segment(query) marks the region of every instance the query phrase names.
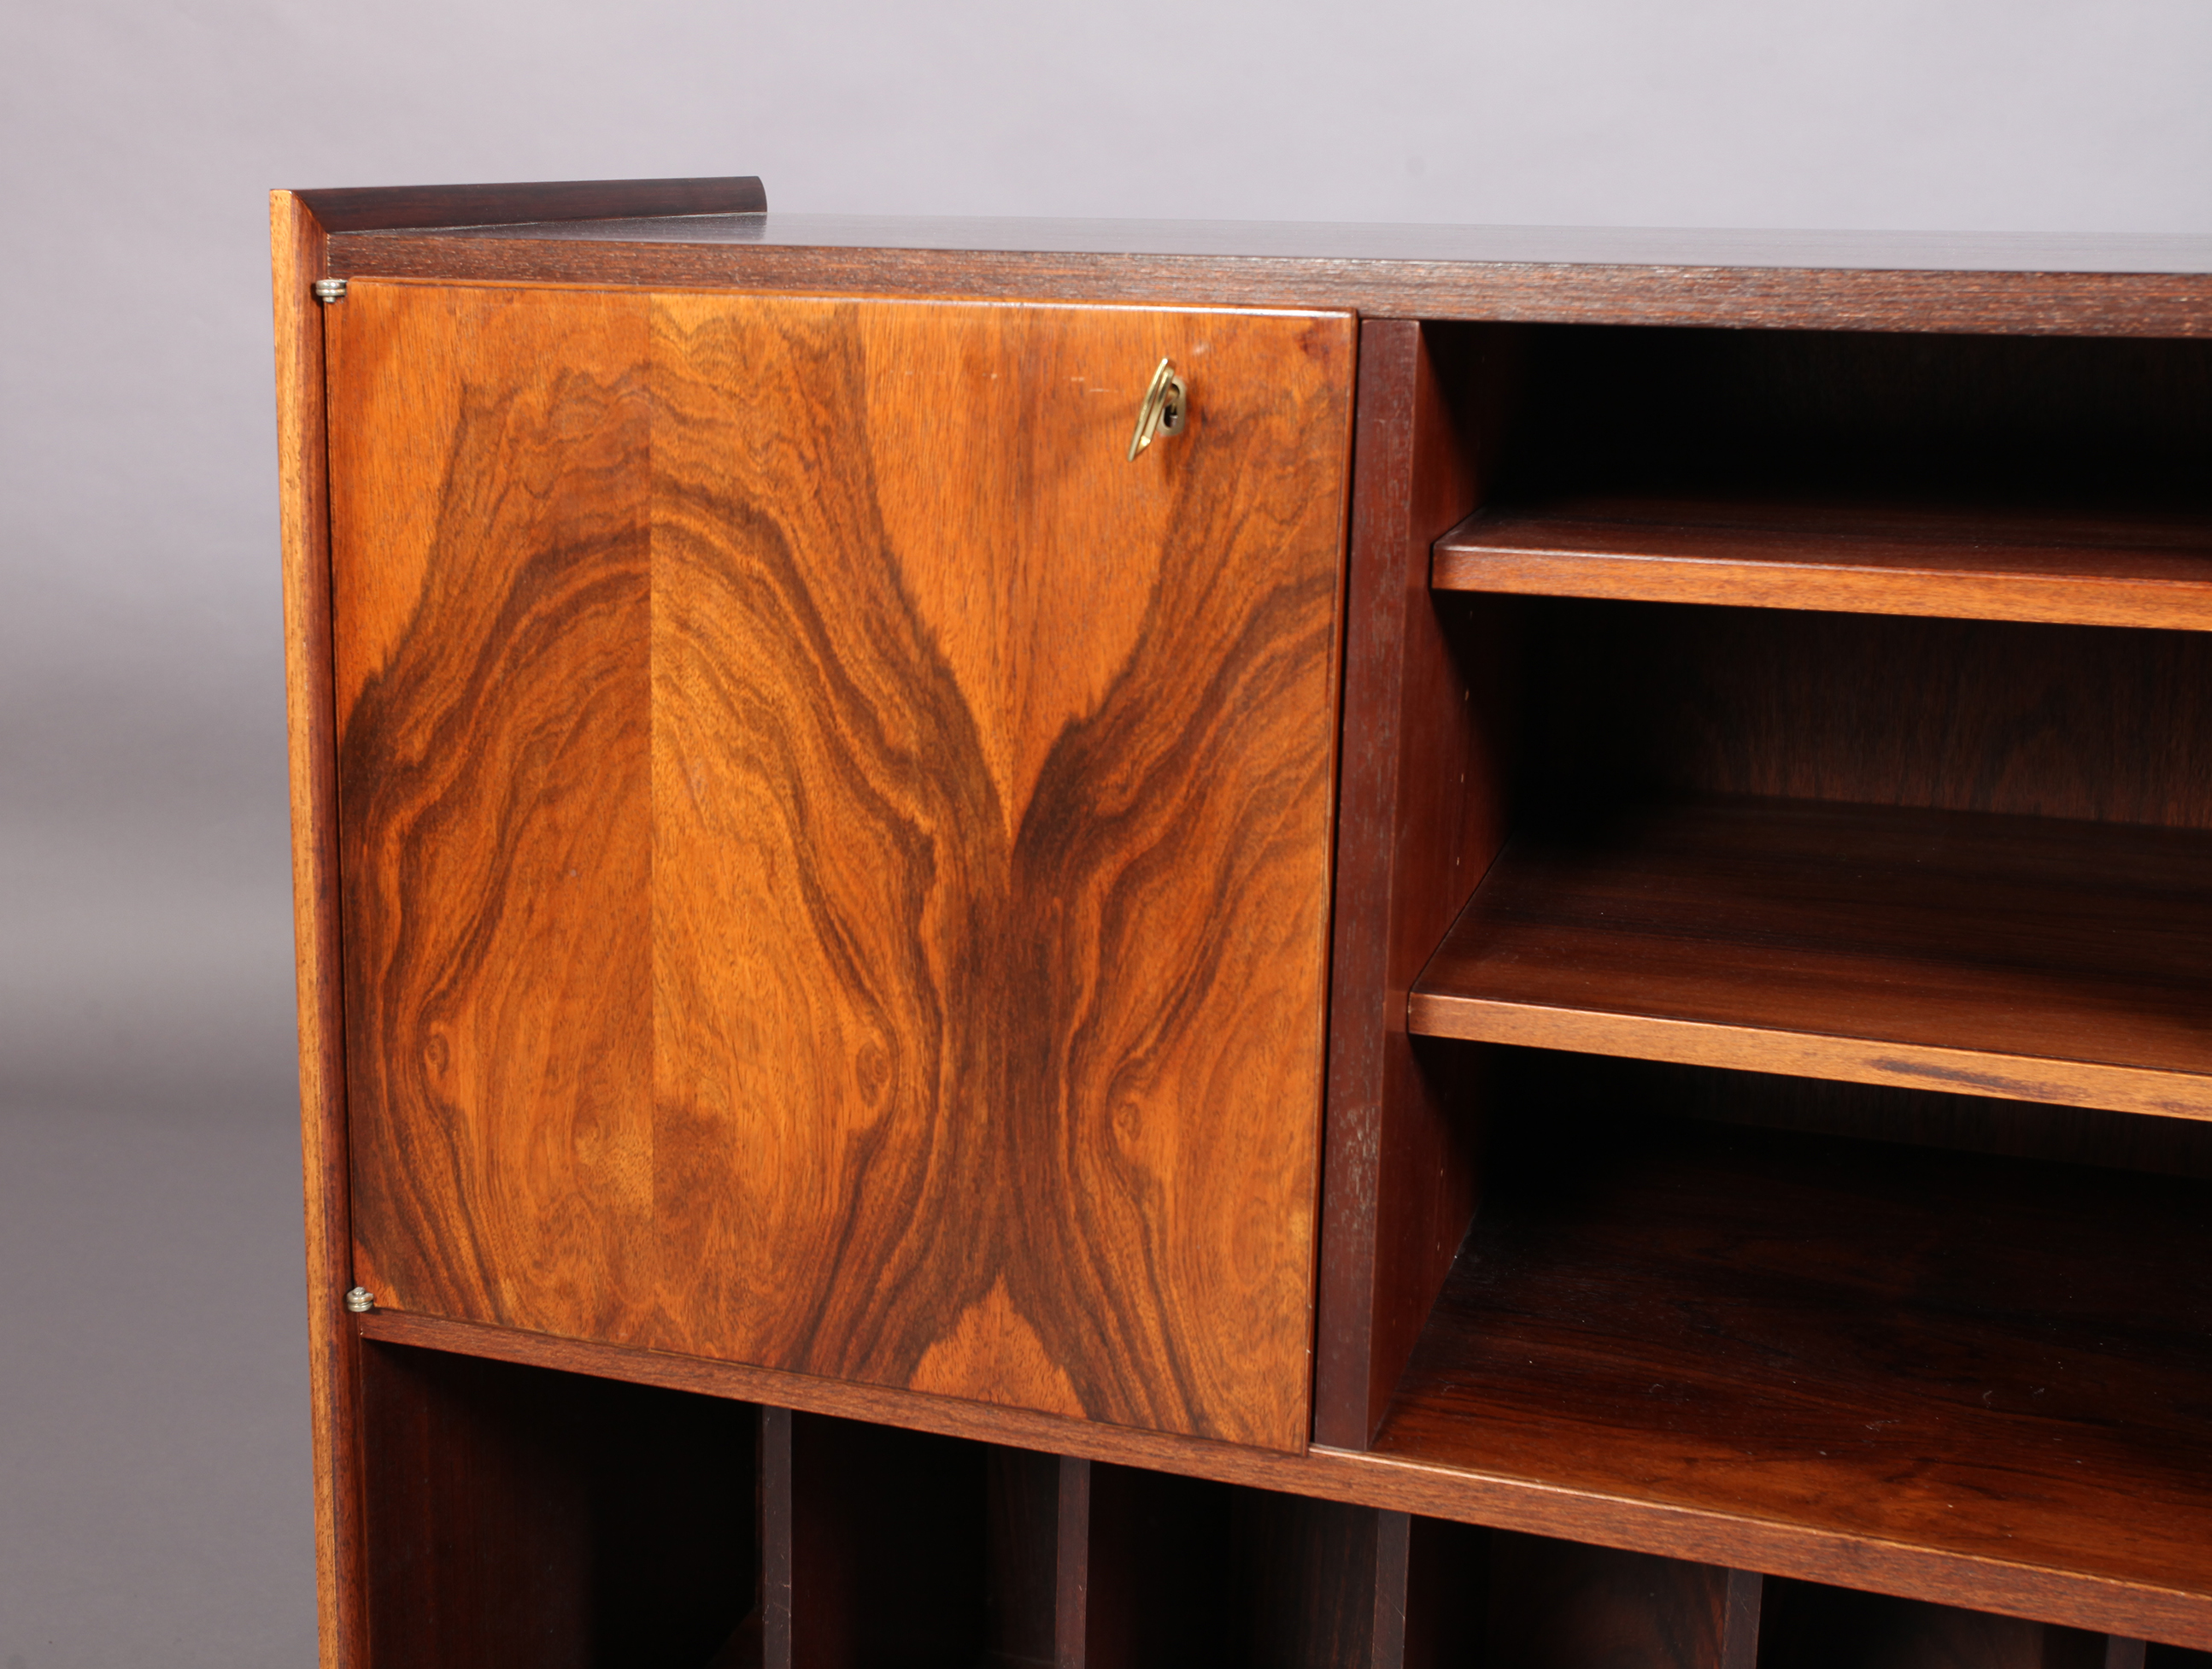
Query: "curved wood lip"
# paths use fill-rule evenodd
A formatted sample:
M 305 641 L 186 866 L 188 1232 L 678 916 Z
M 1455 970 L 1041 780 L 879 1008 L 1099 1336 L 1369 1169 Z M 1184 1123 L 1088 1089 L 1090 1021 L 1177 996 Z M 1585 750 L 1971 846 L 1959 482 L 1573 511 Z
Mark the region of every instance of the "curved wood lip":
M 757 175 L 653 180 L 531 182 L 311 189 L 291 192 L 329 234 L 440 229 L 447 231 L 599 220 L 765 215 L 765 189 Z

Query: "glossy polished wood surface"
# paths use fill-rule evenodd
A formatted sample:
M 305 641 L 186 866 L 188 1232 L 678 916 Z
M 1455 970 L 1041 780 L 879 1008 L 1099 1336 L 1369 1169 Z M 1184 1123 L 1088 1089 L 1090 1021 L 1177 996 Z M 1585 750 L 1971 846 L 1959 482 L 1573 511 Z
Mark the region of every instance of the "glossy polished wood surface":
M 2191 515 L 2093 517 L 1935 509 L 1908 504 L 1765 502 L 1709 497 L 1674 500 L 1598 496 L 1534 507 L 1480 510 L 1437 542 L 1433 582 L 1439 590 L 1486 592 L 2198 630 L 2212 629 L 2212 519 Z
M 1369 317 L 1887 331 L 2212 336 L 2212 240 L 1894 233 L 1752 232 L 1202 222 L 1008 220 L 776 214 L 483 228 L 459 233 L 394 230 L 341 235 L 332 241 L 333 270 L 344 276 L 519 282 L 601 283 L 864 294 L 1352 308 Z
M 319 1642 L 324 1669 L 352 1669 L 366 1661 L 359 1461 L 359 1355 L 340 1298 L 352 1282 L 344 1072 L 330 582 L 329 515 L 323 320 L 311 286 L 326 273 L 325 230 L 292 192 L 275 192 L 270 199 L 289 768 L 294 891 L 307 1288 Z
M 2201 1182 L 1672 1121 L 1634 1106 L 1608 1122 L 1546 1116 L 1536 1103 L 1518 1128 L 1527 1149 L 1505 1160 L 1376 1447 L 1379 1453 L 1603 1493 L 1723 1507 L 1784 1523 L 1824 1525 L 1874 1542 L 1967 1552 L 2194 1594 L 2195 1621 L 2169 1639 L 2212 1641 L 2212 1486 L 2200 1409 L 2212 1361 L 2212 1233 Z
M 2212 834 L 1796 801 L 1732 801 L 1626 812 L 1578 838 L 1529 837 L 1508 848 L 1416 985 L 1413 1027 L 1436 1035 L 2196 1118 L 2212 1118 L 2212 975 L 2203 950 L 2212 936 Z
M 894 305 L 358 284 L 346 302 L 333 368 L 338 643 L 361 1271 L 393 1306 L 1290 1447 L 1304 1439 L 1334 746 L 1334 673 L 1352 333 L 1342 317 Z M 1141 384 L 1163 353 L 1186 369 L 1194 417 L 1133 465 L 1122 457 Z

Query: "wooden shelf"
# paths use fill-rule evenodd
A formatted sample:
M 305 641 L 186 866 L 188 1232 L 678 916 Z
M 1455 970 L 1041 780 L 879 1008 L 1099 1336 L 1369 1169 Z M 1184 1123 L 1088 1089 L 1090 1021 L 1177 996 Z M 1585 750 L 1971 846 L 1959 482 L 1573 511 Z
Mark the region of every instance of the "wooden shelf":
M 2212 519 L 2200 514 L 2051 515 L 1834 502 L 1591 495 L 1528 508 L 1480 509 L 1436 543 L 1431 581 L 1435 589 L 2075 624 L 2212 629 Z
M 2184 1633 L 2212 1629 L 2212 1459 L 2203 1416 L 2212 1389 L 2212 1221 L 2203 1182 L 1640 1116 L 1596 1124 L 1523 1106 L 1522 1133 L 1541 1130 L 1543 1146 L 1497 1157 L 1489 1197 L 1436 1307 L 1373 1447 L 1379 1454 L 1609 1497 L 1696 1505 L 1899 1548 L 1996 1558 L 2075 1578 L 2165 1591 Z
M 2212 835 L 2193 831 L 1798 801 L 1724 800 L 1627 812 L 1570 840 L 1525 835 L 1507 846 L 1413 989 L 1409 1022 L 1415 1033 L 2193 1118 L 2212 1112 Z

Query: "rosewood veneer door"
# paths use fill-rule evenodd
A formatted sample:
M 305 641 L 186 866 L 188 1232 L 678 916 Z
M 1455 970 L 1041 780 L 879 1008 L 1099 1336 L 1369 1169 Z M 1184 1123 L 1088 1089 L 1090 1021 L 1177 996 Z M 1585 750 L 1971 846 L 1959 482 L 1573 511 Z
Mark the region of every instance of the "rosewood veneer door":
M 689 296 L 662 298 L 653 318 L 655 1177 L 663 1343 L 684 1350 L 1286 1448 L 1305 1433 L 1334 769 L 1336 641 L 1354 340 L 1348 316 Z M 1164 354 L 1189 381 L 1187 431 L 1125 459 L 1139 399 Z
M 359 1278 L 394 1306 L 1286 1447 L 1304 1434 L 1334 758 L 1336 640 L 1353 338 L 1347 316 L 361 285 L 330 315 L 343 853 Z M 1131 464 L 1122 455 L 1144 383 L 1165 353 L 1190 382 L 1191 423 Z

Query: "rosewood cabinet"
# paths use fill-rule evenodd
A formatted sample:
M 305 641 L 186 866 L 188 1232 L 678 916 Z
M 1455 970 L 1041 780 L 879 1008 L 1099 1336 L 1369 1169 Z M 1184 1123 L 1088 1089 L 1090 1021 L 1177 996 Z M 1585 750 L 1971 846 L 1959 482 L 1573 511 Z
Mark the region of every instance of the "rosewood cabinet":
M 2212 1641 L 2212 246 L 1368 228 L 861 222 L 768 215 L 754 180 L 277 193 L 276 262 L 324 1659 L 328 1666 L 1307 1665 L 1820 1669 L 2186 1669 Z

